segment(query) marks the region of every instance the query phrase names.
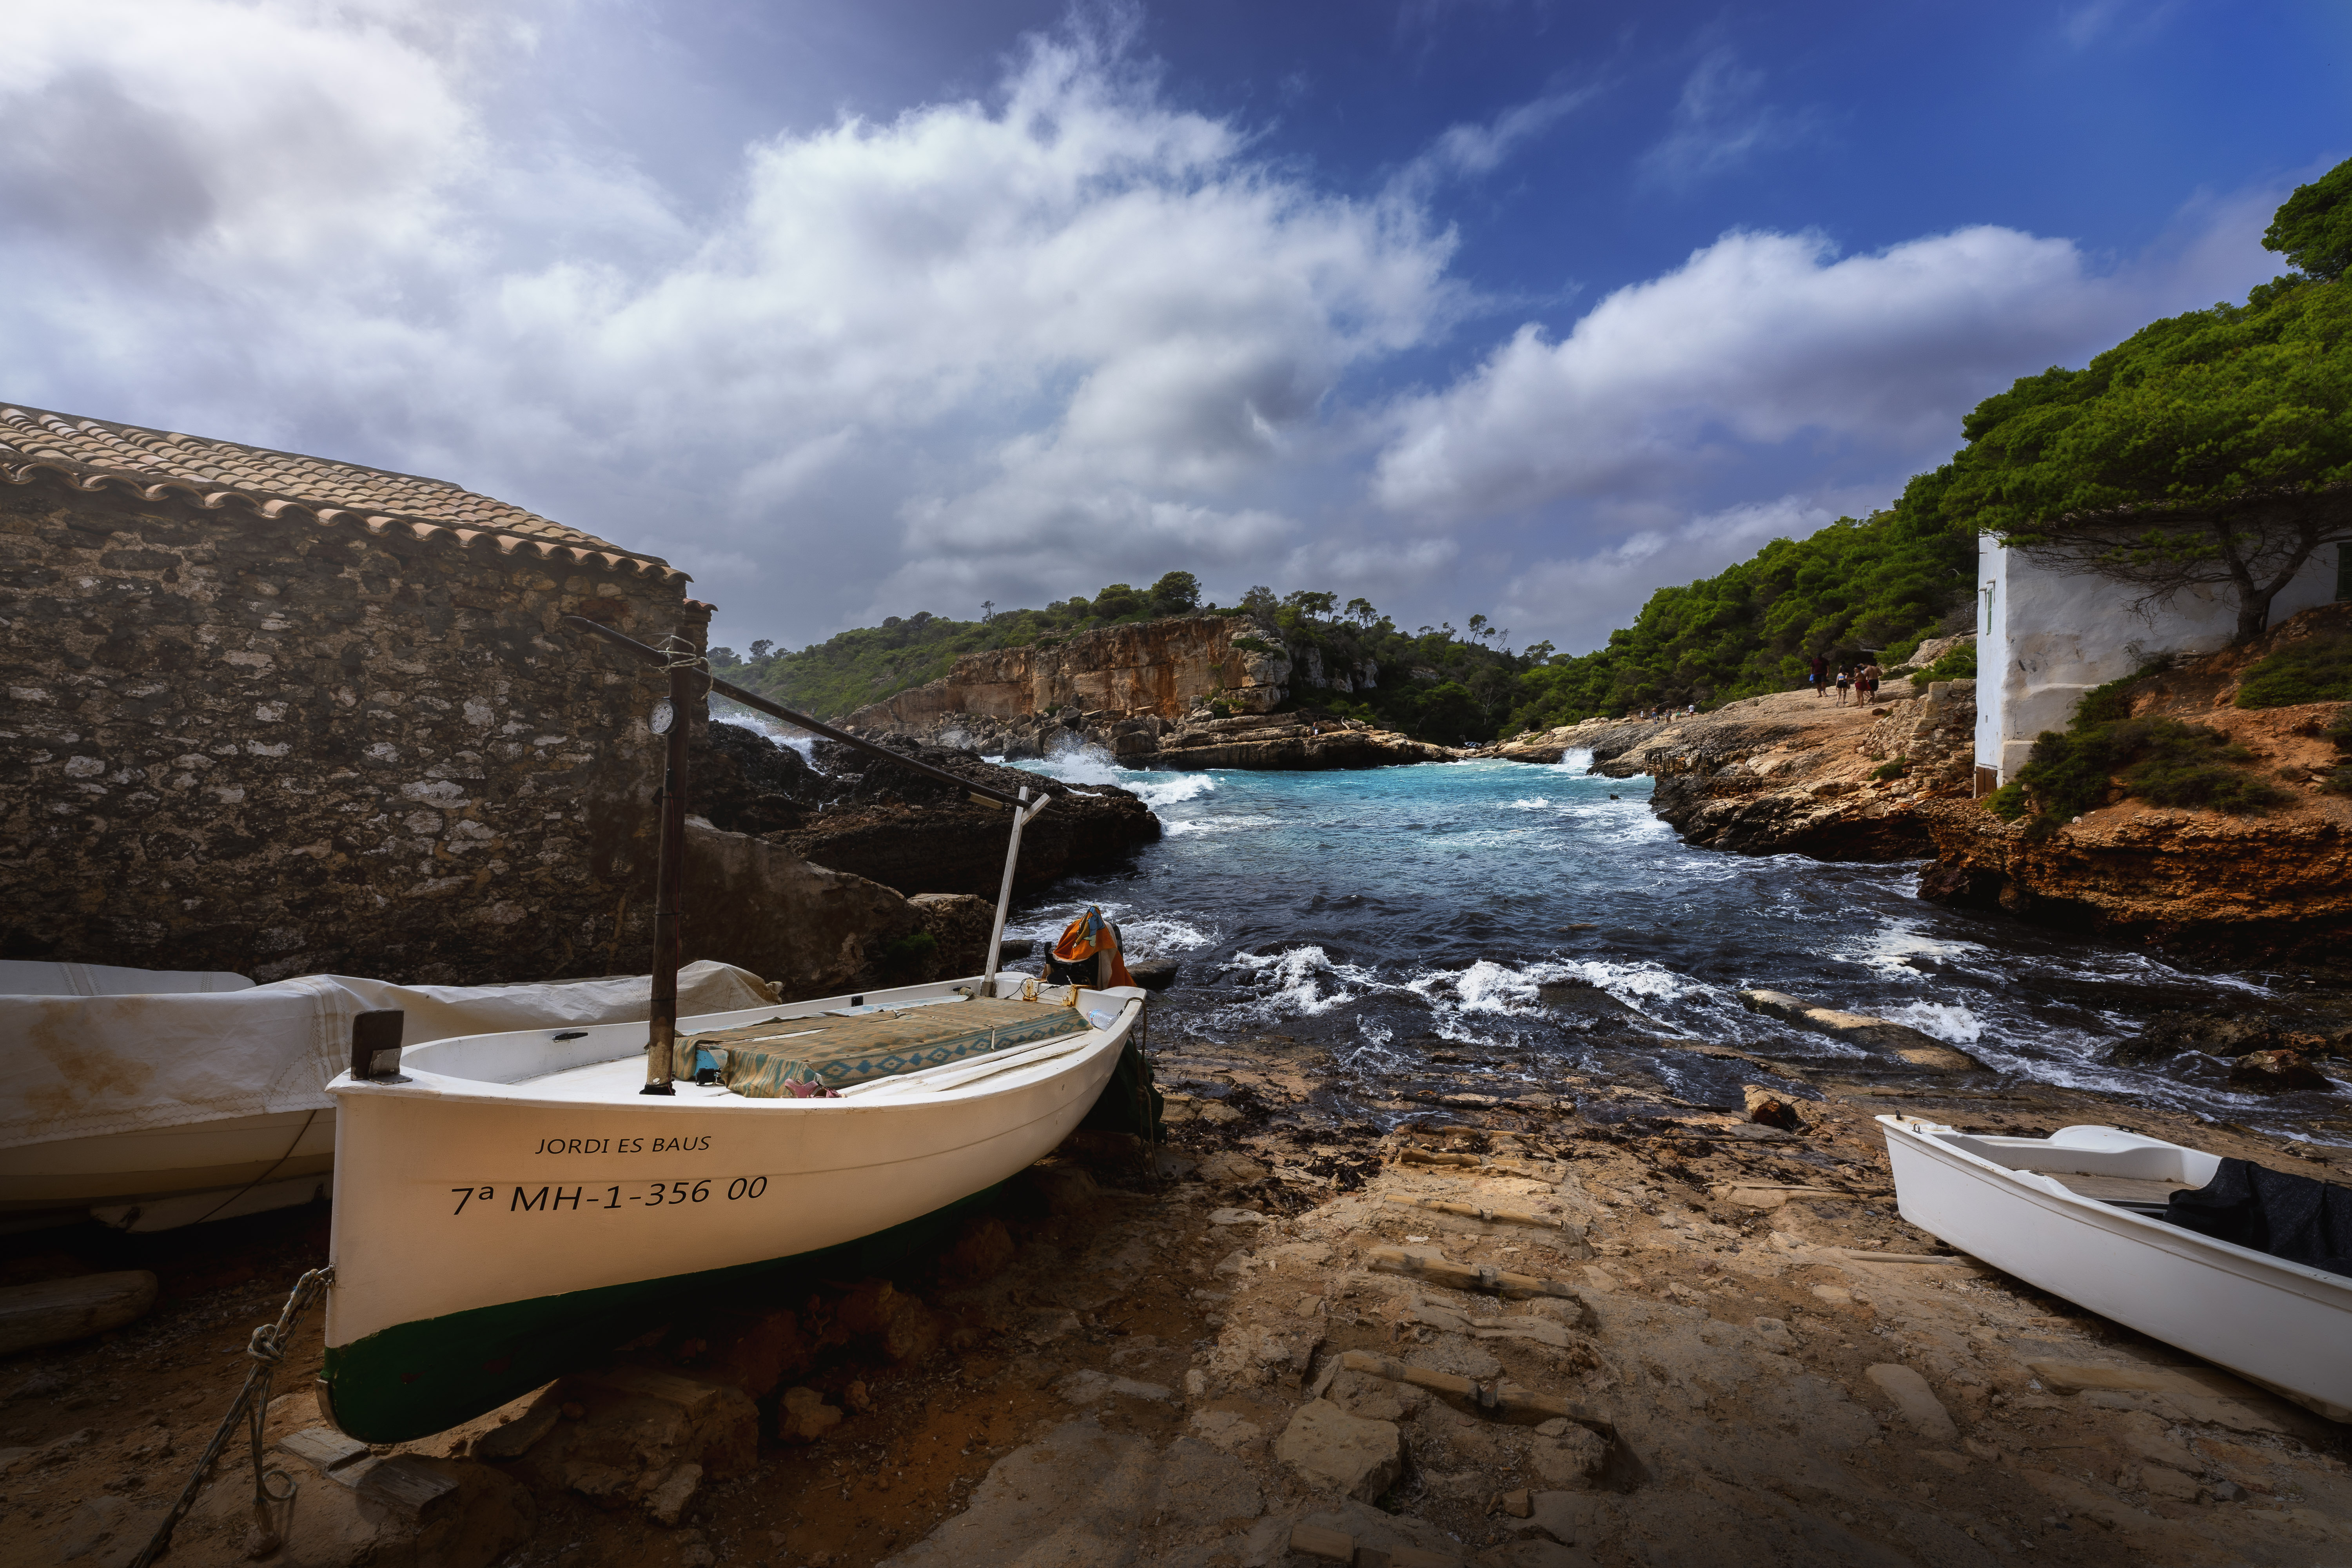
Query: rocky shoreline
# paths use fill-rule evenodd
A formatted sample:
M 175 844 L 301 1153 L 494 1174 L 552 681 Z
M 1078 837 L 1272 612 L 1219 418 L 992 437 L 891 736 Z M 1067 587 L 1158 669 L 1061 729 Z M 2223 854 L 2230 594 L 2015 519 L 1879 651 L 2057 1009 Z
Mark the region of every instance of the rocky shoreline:
M 2072 1090 L 1751 1065 L 1757 1116 L 1575 1074 L 1484 1093 L 1405 1088 L 1350 1108 L 1322 1093 L 1334 1064 L 1278 1037 L 1162 1046 L 1172 1144 L 1150 1168 L 1129 1141 L 1081 1134 L 935 1247 L 874 1276 L 751 1287 L 655 1323 L 621 1356 L 449 1435 L 336 1460 L 307 1389 L 319 1356 L 315 1319 L 281 1373 L 268 1434 L 300 1486 L 277 1562 L 311 1565 L 913 1565 L 1415 1563 L 1511 1568 L 1676 1563 L 2310 1563 L 2352 1550 L 2347 1429 L 1957 1256 L 1896 1218 L 1875 1113 L 1896 1112 L 2011 1133 L 2105 1121 L 2277 1165 L 2331 1174 L 2340 1154 Z M 105 1266 L 155 1268 L 164 1301 L 148 1319 L 94 1342 L 11 1360 L 0 1376 L 0 1506 L 10 1562 L 127 1563 L 198 1452 L 247 1363 L 235 1350 L 323 1248 L 323 1215 L 291 1215 L 152 1237 L 10 1238 L 4 1266 L 16 1282 Z M 173 1546 L 175 1563 L 248 1562 L 251 1487 L 240 1439 Z
M 1694 717 L 1645 721 L 1597 721 L 1511 740 L 1475 753 L 1545 765 L 1589 750 L 1595 773 L 1654 776 L 1653 809 L 1694 845 L 1748 854 L 1800 853 L 1832 860 L 1933 860 L 1922 874 L 1921 895 L 2216 962 L 2286 963 L 2315 976 L 2352 982 L 2345 932 L 2352 924 L 2352 798 L 2321 789 L 2337 758 L 2326 735 L 2347 706 L 2334 701 L 2246 710 L 2233 706 L 2241 677 L 2279 640 L 2341 623 L 2347 606 L 2315 609 L 2254 647 L 2211 656 L 2146 679 L 2131 693 L 2133 716 L 2190 719 L 2243 747 L 2263 777 L 2283 784 L 2283 803 L 2242 816 L 2157 805 L 2113 792 L 2100 806 L 2038 838 L 1973 797 L 1974 680 L 1890 685 L 1868 708 L 1799 690 L 1744 700 Z
M 859 731 L 873 737 L 1004 756 L 1008 761 L 1040 759 L 1072 746 L 1098 746 L 1123 767 L 1139 769 L 1288 771 L 1368 768 L 1458 759 L 1465 752 L 1314 710 L 1218 715 L 1203 706 L 1171 721 L 1153 712 L 1109 710 L 1055 718 L 1021 717 L 1003 721 L 963 713 L 906 727 L 877 727 Z

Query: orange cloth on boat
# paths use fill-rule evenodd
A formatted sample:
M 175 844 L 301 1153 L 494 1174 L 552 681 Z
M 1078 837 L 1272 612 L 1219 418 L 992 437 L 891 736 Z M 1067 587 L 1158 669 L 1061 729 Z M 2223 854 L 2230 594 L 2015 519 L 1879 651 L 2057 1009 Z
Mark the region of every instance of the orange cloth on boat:
M 1124 963 L 1117 928 L 1103 917 L 1098 908 L 1089 906 L 1086 912 L 1070 922 L 1051 952 L 1054 959 L 1063 964 L 1076 964 L 1090 957 L 1097 959 L 1097 987 L 1129 986 L 1135 984 Z

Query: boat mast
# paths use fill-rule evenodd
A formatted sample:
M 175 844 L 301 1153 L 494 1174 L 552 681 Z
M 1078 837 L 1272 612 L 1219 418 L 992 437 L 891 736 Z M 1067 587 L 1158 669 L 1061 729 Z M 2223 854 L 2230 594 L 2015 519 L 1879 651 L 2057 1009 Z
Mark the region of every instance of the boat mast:
M 674 635 L 664 647 L 669 680 L 666 724 L 657 710 L 655 732 L 666 733 L 667 752 L 657 848 L 656 909 L 646 1082 L 640 1093 L 672 1096 L 677 1010 L 677 975 L 681 951 L 680 921 L 685 854 L 686 792 L 691 678 L 703 660 L 697 651 Z
M 1024 826 L 1051 803 L 1051 795 L 1041 797 L 1033 806 L 1028 805 L 1029 789 L 1024 785 L 1019 792 L 1019 800 L 1013 806 L 1010 841 L 981 985 L 981 994 L 993 997 L 996 994 L 996 980 L 1002 938 L 1005 924 Z

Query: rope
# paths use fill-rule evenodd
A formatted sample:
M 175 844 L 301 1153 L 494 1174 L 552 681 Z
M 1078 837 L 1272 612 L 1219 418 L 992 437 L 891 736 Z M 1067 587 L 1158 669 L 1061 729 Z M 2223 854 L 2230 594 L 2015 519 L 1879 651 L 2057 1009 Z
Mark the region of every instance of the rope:
M 687 668 L 709 673 L 708 658 L 683 637 L 674 633 L 667 637 L 655 646 L 656 651 L 664 656 L 663 669 Z
M 332 1282 L 332 1266 L 303 1273 L 292 1289 L 277 1322 L 257 1325 L 246 1349 L 251 1362 L 245 1383 L 192 1472 L 177 1500 L 130 1568 L 149 1568 L 169 1552 L 173 1532 L 195 1503 L 205 1480 L 228 1443 L 240 1416 L 247 1419 L 255 1487 L 254 1503 L 257 1534 L 249 1556 L 267 1556 L 282 1545 L 282 1533 L 271 1514 L 273 1505 L 290 1505 L 298 1489 L 296 1481 L 281 1470 L 265 1468 L 264 1430 L 271 1382 L 285 1359 L 291 1334 L 302 1315 Z

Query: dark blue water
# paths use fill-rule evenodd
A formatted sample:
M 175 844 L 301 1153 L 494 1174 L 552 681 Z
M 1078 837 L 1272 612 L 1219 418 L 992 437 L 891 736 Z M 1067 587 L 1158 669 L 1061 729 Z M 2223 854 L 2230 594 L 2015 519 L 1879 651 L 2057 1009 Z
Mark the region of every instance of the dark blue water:
M 2271 1121 L 2278 1105 L 2225 1090 L 2222 1063 L 2191 1054 L 2149 1069 L 2109 1066 L 2103 1058 L 2156 1011 L 2215 1008 L 2264 993 L 2260 976 L 2189 974 L 2145 953 L 1924 902 L 1914 894 L 1917 865 L 1832 864 L 1793 856 L 1751 858 L 1686 847 L 1648 808 L 1649 780 L 1587 776 L 1580 753 L 1553 768 L 1490 761 L 1339 773 L 1135 773 L 1078 752 L 1045 768 L 1074 782 L 1115 782 L 1145 796 L 1169 830 L 1125 872 L 1068 881 L 1013 912 L 1013 933 L 1048 939 L 1090 901 L 1119 921 L 1131 951 L 1181 959 L 1181 979 L 1155 1009 L 1154 1037 L 1228 1040 L 1275 1033 L 1328 1048 L 1361 1089 L 1442 1080 L 1503 1096 L 1539 1088 L 1564 1068 L 1643 1083 L 1698 1103 L 1734 1105 L 1755 1068 L 1691 1053 L 1654 1037 L 1660 1031 L 1819 1067 L 1904 1076 L 1903 1064 L 1747 1012 L 1737 993 L 1758 985 L 1912 1025 L 2016 1079 L 2136 1094 L 2211 1116 Z M 1633 1015 L 1546 1004 L 1539 984 L 1584 981 Z

